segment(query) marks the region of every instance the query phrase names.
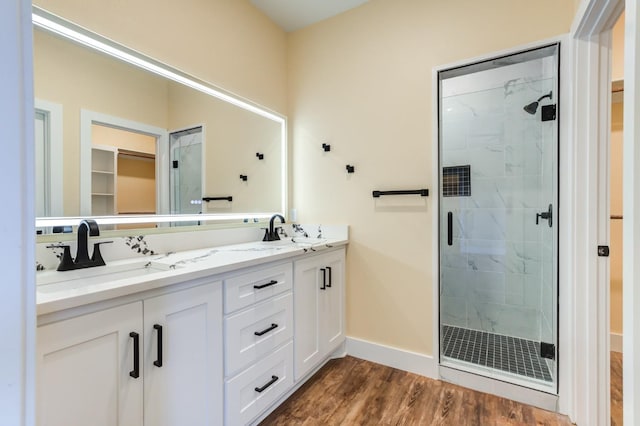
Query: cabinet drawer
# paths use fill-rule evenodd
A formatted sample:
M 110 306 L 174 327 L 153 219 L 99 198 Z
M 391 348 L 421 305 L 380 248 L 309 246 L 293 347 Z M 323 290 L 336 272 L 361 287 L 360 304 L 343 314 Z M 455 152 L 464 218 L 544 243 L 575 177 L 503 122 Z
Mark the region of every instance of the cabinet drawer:
M 224 308 L 226 314 L 248 306 L 268 298 L 275 295 L 292 289 L 292 263 L 287 263 L 281 265 L 275 266 L 236 276 L 225 280 L 225 301 Z
M 267 408 L 293 386 L 292 366 L 293 362 L 293 345 L 291 342 L 279 349 L 230 380 L 226 381 L 225 388 L 225 424 L 232 425 L 244 425 L 248 423 Z
M 289 292 L 283 295 L 277 296 L 259 304 L 249 309 L 230 316 L 225 319 L 225 371 L 228 376 L 264 357 L 284 342 L 292 338 L 293 334 L 293 294 Z

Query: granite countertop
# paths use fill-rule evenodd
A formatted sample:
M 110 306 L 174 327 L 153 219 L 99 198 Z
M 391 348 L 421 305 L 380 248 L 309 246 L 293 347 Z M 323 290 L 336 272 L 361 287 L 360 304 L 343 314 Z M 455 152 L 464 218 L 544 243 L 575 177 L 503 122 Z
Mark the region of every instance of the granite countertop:
M 159 288 L 186 281 L 224 273 L 244 268 L 312 253 L 348 244 L 348 240 L 336 238 L 294 238 L 280 241 L 268 242 L 253 242 L 148 256 L 110 262 L 105 266 L 64 272 L 52 271 L 45 271 L 36 273 L 37 293 L 37 314 L 41 315 L 140 292 Z

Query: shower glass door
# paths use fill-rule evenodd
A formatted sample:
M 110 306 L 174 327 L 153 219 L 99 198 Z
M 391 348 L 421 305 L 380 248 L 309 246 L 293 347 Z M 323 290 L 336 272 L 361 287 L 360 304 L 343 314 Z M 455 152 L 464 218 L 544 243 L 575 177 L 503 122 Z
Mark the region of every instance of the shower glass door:
M 558 303 L 557 265 L 558 147 L 558 86 L 559 44 L 439 72 L 440 250 L 440 361 L 442 365 L 510 382 L 551 393 L 557 393 Z
M 170 134 L 170 201 L 172 214 L 202 214 L 202 127 L 176 132 Z M 175 222 L 172 226 L 187 226 L 198 224 L 198 222 Z

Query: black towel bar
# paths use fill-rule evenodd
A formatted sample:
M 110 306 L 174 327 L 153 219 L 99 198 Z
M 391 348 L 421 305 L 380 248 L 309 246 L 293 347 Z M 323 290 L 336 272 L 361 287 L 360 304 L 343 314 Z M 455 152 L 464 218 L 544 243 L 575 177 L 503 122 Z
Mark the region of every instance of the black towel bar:
M 373 190 L 372 195 L 375 199 L 383 195 L 419 195 L 423 197 L 428 196 L 428 189 L 420 189 L 416 190 L 399 190 L 383 191 Z
M 203 197 L 202 200 L 206 202 L 212 201 L 225 200 L 230 202 L 234 199 L 233 198 L 232 196 L 226 196 L 222 197 Z

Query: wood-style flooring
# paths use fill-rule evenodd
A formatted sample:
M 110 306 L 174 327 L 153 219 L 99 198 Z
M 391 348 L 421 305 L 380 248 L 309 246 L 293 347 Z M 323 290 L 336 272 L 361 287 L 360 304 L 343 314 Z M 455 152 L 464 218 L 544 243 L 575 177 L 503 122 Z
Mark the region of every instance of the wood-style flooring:
M 610 363 L 610 381 L 611 403 L 611 426 L 623 426 L 623 421 L 622 389 L 623 384 L 622 379 L 622 354 L 617 352 L 611 352 Z
M 331 360 L 285 402 L 263 421 L 261 425 L 451 425 L 457 426 L 474 425 L 571 425 L 568 417 L 488 394 L 483 393 L 348 356 L 341 359 Z

